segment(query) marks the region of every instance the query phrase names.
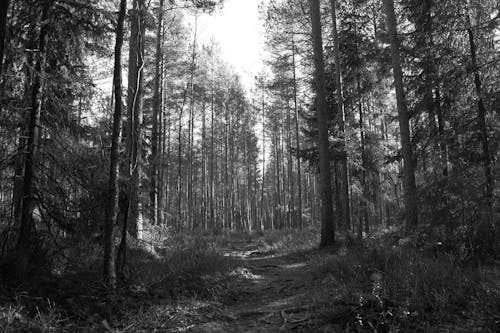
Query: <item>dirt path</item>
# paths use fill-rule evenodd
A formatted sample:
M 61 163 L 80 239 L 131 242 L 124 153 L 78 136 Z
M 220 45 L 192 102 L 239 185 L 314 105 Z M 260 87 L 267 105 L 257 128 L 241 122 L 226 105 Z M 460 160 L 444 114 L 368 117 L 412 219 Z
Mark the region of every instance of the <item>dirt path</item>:
M 214 320 L 191 328 L 189 332 L 311 332 L 317 332 L 317 329 L 312 329 L 311 322 L 313 315 L 311 291 L 304 281 L 304 268 L 307 264 L 307 253 L 277 254 L 272 251 L 261 252 L 256 243 L 239 242 L 233 244 L 226 254 L 238 259 L 239 265 L 237 271 L 239 278 L 231 288 L 234 292 L 234 296 L 224 301 L 219 308 L 212 313 Z

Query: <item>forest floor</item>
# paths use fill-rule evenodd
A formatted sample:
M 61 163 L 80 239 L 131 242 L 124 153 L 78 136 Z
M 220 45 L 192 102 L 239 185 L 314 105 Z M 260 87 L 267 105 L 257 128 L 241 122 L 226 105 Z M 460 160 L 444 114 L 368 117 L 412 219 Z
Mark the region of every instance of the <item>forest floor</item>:
M 308 258 L 315 250 L 310 250 L 288 253 L 280 253 L 273 250 L 263 251 L 258 242 L 248 240 L 233 242 L 226 254 L 236 259 L 240 277 L 231 285 L 232 295 L 223 300 L 219 307 L 214 308 L 205 315 L 207 322 L 196 325 L 189 330 L 193 332 L 277 332 L 293 330 L 299 332 L 317 332 L 321 331 L 315 321 L 319 305 L 317 301 L 320 295 L 324 298 L 324 292 L 321 287 L 321 283 L 311 284 L 309 280 L 305 275 L 309 271 L 307 267 L 310 262 Z
M 233 233 L 218 235 L 176 235 L 168 239 L 169 248 L 152 256 L 145 250 L 130 250 L 129 271 L 115 294 L 107 295 L 98 277 L 100 264 L 95 261 L 79 272 L 36 276 L 32 281 L 0 283 L 0 332 L 97 332 L 114 333 L 137 332 L 247 333 L 258 332 L 321 332 L 325 333 L 364 332 L 500 332 L 500 266 L 498 258 L 480 267 L 468 264 L 466 258 L 456 254 L 441 254 L 441 250 L 417 248 L 416 239 L 389 232 L 373 235 L 365 241 L 343 240 L 330 249 L 318 249 L 318 230 L 311 229 L 299 231 L 293 230 L 267 232 L 263 234 Z M 92 255 L 82 252 L 79 262 Z M 96 248 L 94 258 L 98 258 L 100 249 Z M 431 247 L 437 242 L 426 240 Z

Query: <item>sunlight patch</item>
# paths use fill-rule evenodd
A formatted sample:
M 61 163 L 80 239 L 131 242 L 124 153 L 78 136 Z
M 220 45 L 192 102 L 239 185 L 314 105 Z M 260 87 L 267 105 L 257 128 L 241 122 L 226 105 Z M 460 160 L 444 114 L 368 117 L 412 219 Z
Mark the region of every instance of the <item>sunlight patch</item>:
M 260 280 L 264 278 L 260 275 L 256 275 L 251 272 L 248 268 L 242 267 L 238 267 L 238 268 L 234 270 L 229 274 L 232 276 L 241 276 L 245 278 L 245 279 L 254 280 Z
M 279 266 L 285 269 L 288 269 L 301 268 L 306 266 L 308 264 L 305 262 L 301 262 L 292 264 L 285 265 L 281 265 Z

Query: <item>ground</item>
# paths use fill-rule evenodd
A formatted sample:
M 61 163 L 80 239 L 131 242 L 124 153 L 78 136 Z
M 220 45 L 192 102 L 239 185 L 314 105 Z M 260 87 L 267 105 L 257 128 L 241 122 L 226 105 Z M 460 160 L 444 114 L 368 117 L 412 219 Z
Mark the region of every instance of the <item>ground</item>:
M 238 259 L 239 263 L 237 268 L 241 276 L 233 286 L 234 296 L 232 300 L 226 300 L 216 312 L 206 314 L 209 319 L 212 315 L 215 320 L 200 324 L 190 329 L 191 332 L 273 332 L 293 330 L 303 332 L 318 332 L 317 328 L 312 328 L 308 324 L 313 318 L 313 305 L 310 301 L 313 294 L 312 286 L 306 286 L 304 279 L 304 268 L 307 264 L 306 252 L 279 254 L 271 250 L 263 252 L 259 249 L 259 245 L 254 242 L 234 242 L 228 254 Z
M 466 257 L 450 253 L 433 252 L 417 247 L 411 238 L 398 239 L 397 234 L 386 233 L 384 237 L 361 242 L 346 239 L 329 249 L 318 249 L 318 231 L 313 229 L 297 231 L 272 231 L 264 234 L 176 235 L 167 240 L 172 246 L 161 253 L 129 249 L 129 266 L 117 292 L 108 295 L 99 277 L 99 263 L 90 260 L 90 266 L 78 273 L 40 276 L 24 282 L 5 280 L 0 286 L 0 332 L 102 332 L 113 333 L 136 332 L 248 333 L 267 332 L 379 333 L 402 332 L 500 332 L 500 264 L 494 262 L 481 267 L 471 266 Z M 94 258 L 100 258 L 100 250 L 97 246 Z

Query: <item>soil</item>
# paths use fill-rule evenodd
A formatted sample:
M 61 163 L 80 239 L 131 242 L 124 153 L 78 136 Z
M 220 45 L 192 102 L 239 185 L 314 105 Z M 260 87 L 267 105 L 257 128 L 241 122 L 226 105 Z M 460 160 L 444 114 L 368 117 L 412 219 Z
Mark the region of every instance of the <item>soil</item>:
M 226 253 L 236 259 L 239 263 L 237 272 L 240 276 L 231 287 L 231 295 L 220 302 L 220 307 L 211 307 L 211 311 L 205 313 L 203 317 L 215 319 L 191 327 L 188 331 L 197 333 L 208 332 L 246 332 L 250 333 L 265 332 L 334 332 L 320 325 L 317 317 L 319 304 L 314 296 L 322 293 L 318 283 L 311 283 L 311 278 L 305 276 L 305 269 L 308 264 L 308 257 L 312 252 L 303 252 L 280 254 L 273 251 L 261 251 L 255 242 L 235 242 Z

